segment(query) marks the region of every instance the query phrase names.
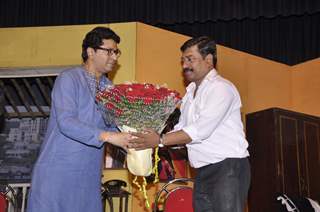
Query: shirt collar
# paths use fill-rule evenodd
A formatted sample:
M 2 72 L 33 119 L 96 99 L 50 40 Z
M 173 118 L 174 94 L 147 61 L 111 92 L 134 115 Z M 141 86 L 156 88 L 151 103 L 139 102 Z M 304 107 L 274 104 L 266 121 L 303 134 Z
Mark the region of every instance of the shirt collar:
M 214 69 L 210 70 L 201 83 L 200 86 L 206 81 L 213 81 L 216 77 L 218 74 L 216 70 L 217 69 L 212 68 Z M 196 88 L 196 84 L 193 82 L 191 82 L 187 87 L 187 89 L 186 87 L 187 92 L 192 91 Z

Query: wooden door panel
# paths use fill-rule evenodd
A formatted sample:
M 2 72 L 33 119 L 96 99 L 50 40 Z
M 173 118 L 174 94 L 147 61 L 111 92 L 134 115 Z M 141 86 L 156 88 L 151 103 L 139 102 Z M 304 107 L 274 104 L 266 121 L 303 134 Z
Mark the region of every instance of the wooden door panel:
M 298 130 L 298 119 L 284 115 L 280 115 L 279 118 L 280 138 L 279 142 L 280 148 L 280 162 L 283 174 L 281 179 L 282 183 L 282 192 L 291 195 L 301 194 L 302 191 L 300 179 L 300 163 L 299 148 L 301 145 L 299 141 Z
M 305 121 L 303 126 L 304 133 L 305 156 L 306 173 L 305 182 L 306 183 L 305 188 L 305 196 L 307 196 L 318 201 L 320 201 L 320 149 L 320 141 L 319 136 L 320 128 L 320 124 L 315 122 Z

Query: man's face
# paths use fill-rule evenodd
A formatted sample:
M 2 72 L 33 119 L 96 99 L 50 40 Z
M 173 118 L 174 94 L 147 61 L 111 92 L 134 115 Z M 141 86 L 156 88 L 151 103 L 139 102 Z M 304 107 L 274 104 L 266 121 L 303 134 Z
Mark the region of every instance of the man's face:
M 102 74 L 108 73 L 114 69 L 117 63 L 118 58 L 120 54 L 117 54 L 118 49 L 117 44 L 114 40 L 110 39 L 106 40 L 104 38 L 103 42 L 103 46 L 102 44 L 99 48 L 92 52 L 92 63 L 95 68 L 95 71 Z
M 201 81 L 205 78 L 206 74 L 213 68 L 212 63 L 208 57 L 210 57 L 210 55 L 208 55 L 204 58 L 202 58 L 201 54 L 200 54 L 197 46 L 196 45 L 189 48 L 188 48 L 182 53 L 181 62 L 182 67 L 184 76 L 187 81 L 196 83 L 196 85 L 200 85 Z

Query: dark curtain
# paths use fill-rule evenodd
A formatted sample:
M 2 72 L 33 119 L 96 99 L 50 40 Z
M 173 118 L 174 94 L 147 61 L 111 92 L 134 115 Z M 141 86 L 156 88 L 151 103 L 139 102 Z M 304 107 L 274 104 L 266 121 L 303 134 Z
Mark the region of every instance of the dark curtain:
M 209 35 L 213 37 L 217 42 L 219 44 L 249 53 L 264 57 L 276 61 L 292 65 L 296 64 L 300 62 L 316 58 L 320 56 L 320 12 L 312 15 L 305 14 L 300 16 L 291 16 L 285 17 L 279 16 L 272 18 L 244 19 L 240 20 L 220 21 L 209 21 L 202 23 L 197 22 L 192 24 L 188 23 L 174 24 L 157 24 L 156 26 L 176 32 L 191 36 Z
M 114 1 L 106 0 L 0 0 L 0 27 L 50 26 L 63 25 L 112 23 L 119 22 L 138 21 L 192 36 L 201 35 L 208 35 L 214 37 L 218 43 L 236 49 L 291 65 L 315 58 L 320 56 L 319 26 L 320 0 L 314 0 L 153 0 L 118 0 Z
M 240 19 L 248 18 L 255 19 L 261 17 L 271 18 L 279 15 L 284 16 L 310 14 L 315 13 L 320 11 L 320 0 L 117 0 L 113 1 L 107 0 L 0 0 L 0 26 L 5 27 L 28 26 L 68 25 L 75 24 L 102 23 L 136 21 L 141 21 L 150 24 L 173 24 L 186 22 L 190 23 L 210 21 Z

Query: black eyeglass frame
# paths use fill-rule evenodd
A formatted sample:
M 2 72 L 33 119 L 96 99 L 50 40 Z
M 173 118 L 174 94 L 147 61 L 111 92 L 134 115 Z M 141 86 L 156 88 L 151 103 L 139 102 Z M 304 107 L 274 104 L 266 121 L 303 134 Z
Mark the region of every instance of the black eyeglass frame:
M 105 51 L 106 51 L 108 56 L 112 56 L 113 54 L 117 56 L 118 57 L 120 57 L 121 53 L 120 49 L 105 48 L 101 47 L 97 47 L 94 49 L 99 49 Z

